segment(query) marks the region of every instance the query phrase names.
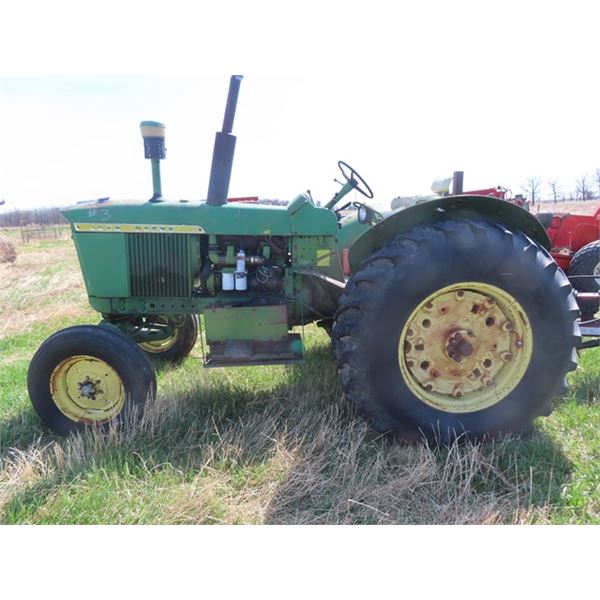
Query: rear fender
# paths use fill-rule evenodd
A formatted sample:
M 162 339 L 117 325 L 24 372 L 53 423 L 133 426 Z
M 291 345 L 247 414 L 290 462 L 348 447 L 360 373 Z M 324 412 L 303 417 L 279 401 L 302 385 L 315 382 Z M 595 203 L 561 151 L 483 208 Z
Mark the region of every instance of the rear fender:
M 499 223 L 512 231 L 521 231 L 542 247 L 549 251 L 551 246 L 550 240 L 542 224 L 531 214 L 522 208 L 507 201 L 485 196 L 464 195 L 448 197 L 427 201 L 393 213 L 361 235 L 350 248 L 349 261 L 352 272 L 356 272 L 363 260 L 398 234 L 406 232 L 416 226 L 435 222 L 442 219 L 459 218 L 474 220 L 485 220 Z

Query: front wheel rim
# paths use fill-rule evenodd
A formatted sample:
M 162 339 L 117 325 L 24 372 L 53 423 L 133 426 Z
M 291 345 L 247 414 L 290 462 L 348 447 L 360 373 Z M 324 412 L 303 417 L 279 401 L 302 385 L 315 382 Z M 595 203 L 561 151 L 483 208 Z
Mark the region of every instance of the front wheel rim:
M 479 282 L 464 282 L 440 289 L 427 297 L 412 311 L 400 335 L 398 354 L 399 365 L 406 384 L 417 398 L 432 407 L 446 412 L 465 413 L 487 409 L 504 399 L 522 380 L 530 363 L 533 347 L 533 334 L 526 312 L 513 296 L 497 287 Z
M 98 358 L 87 355 L 76 355 L 68 358 L 59 363 L 52 372 L 50 379 L 50 393 L 57 408 L 68 418 L 73 421 L 92 424 L 97 424 L 109 421 L 118 415 L 124 407 L 126 394 L 123 381 L 116 371 L 106 362 Z

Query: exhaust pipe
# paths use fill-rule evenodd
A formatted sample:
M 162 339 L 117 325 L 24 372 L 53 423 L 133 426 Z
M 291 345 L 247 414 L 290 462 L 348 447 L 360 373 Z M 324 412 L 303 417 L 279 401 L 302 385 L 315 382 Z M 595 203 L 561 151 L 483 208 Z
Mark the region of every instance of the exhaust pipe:
M 207 198 L 207 204 L 215 206 L 226 204 L 227 200 L 234 154 L 236 137 L 231 134 L 236 108 L 240 84 L 243 76 L 239 75 L 231 76 L 222 130 L 216 133 Z
M 463 193 L 463 181 L 464 171 L 455 171 L 453 174 L 452 195 L 459 195 Z

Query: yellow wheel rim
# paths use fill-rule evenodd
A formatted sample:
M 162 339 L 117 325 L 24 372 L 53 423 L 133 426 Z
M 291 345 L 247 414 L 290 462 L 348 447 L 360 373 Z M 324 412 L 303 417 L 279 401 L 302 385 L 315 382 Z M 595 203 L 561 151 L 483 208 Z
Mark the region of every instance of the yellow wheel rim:
M 179 328 L 176 328 L 173 334 L 169 337 L 163 340 L 140 342 L 138 345 L 141 349 L 149 353 L 161 353 L 167 351 L 175 345 L 179 336 Z M 160 317 L 158 320 L 159 323 L 168 324 L 168 319 L 164 317 Z
M 526 313 L 514 297 L 497 287 L 479 282 L 464 282 L 440 289 L 422 301 L 410 315 L 401 333 L 398 353 L 400 369 L 407 385 L 420 400 L 437 409 L 454 413 L 465 413 L 486 409 L 505 398 L 520 382 L 528 368 L 533 348 L 533 335 Z
M 125 401 L 125 390 L 121 379 L 117 373 L 108 363 L 95 357 L 84 355 L 77 355 L 64 360 L 52 372 L 50 380 L 50 390 L 54 403 L 61 412 L 72 421 L 90 423 L 100 423 L 110 420 L 119 414 L 123 408 Z

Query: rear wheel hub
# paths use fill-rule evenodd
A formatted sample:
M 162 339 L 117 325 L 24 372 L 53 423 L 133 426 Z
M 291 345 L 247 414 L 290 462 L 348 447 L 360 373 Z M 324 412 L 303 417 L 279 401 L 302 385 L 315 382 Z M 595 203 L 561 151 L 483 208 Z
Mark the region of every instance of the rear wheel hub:
M 399 351 L 399 364 L 407 385 L 418 398 L 430 405 L 444 411 L 462 413 L 485 409 L 500 401 L 517 386 L 527 369 L 530 360 L 533 345 L 531 328 L 525 312 L 514 297 L 497 287 L 477 282 L 465 282 L 444 288 L 427 297 L 411 314 L 400 336 Z

